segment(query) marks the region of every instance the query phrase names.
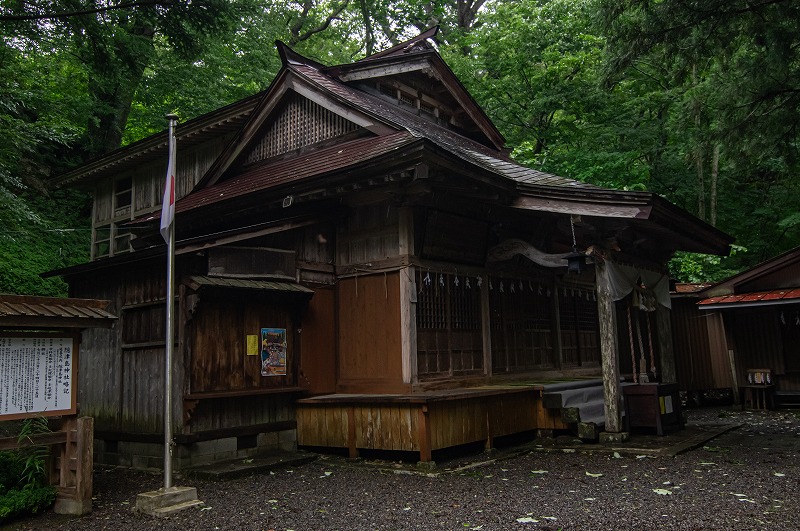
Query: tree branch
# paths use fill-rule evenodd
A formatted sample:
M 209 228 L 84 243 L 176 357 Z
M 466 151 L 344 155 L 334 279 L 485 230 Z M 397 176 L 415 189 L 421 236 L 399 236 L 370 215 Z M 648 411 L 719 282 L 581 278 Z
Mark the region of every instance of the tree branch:
M 0 15 L 0 22 L 29 21 L 59 19 L 63 19 L 85 15 L 103 13 L 110 11 L 126 9 L 144 6 L 154 6 L 158 5 L 165 6 L 173 5 L 179 3 L 172 0 L 137 0 L 132 2 L 126 2 L 119 4 L 93 8 L 88 8 L 79 10 L 57 13 L 25 14 L 27 15 Z

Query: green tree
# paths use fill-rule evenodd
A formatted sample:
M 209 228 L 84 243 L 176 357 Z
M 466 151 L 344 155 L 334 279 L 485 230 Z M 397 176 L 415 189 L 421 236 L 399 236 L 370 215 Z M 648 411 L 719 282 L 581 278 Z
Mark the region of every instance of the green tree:
M 800 243 L 800 212 L 797 201 L 798 144 L 800 127 L 800 6 L 796 2 L 776 0 L 664 0 L 656 3 L 643 0 L 601 0 L 600 13 L 608 43 L 607 80 L 625 79 L 633 70 L 646 70 L 655 63 L 667 68 L 667 88 L 681 94 L 681 105 L 671 109 L 671 129 L 674 135 L 684 133 L 691 140 L 684 150 L 686 164 L 693 166 L 693 183 L 684 182 L 683 189 L 692 189 L 696 195 L 695 205 L 689 208 L 736 236 L 750 253 L 739 253 L 732 261 L 740 267 L 750 265 Z
M 70 0 L 60 0 L 55 2 L 24 2 L 8 4 L 0 12 L 0 21 L 5 22 L 5 31 L 19 49 L 34 50 L 44 42 L 54 49 L 67 50 L 77 57 L 84 69 L 84 79 L 90 103 L 83 148 L 87 157 L 97 156 L 119 147 L 135 93 L 146 70 L 156 57 L 154 40 L 160 36 L 176 55 L 195 59 L 214 36 L 224 34 L 237 26 L 241 16 L 253 6 L 247 1 L 212 0 L 155 2 L 143 1 L 118 5 L 89 0 L 81 3 Z

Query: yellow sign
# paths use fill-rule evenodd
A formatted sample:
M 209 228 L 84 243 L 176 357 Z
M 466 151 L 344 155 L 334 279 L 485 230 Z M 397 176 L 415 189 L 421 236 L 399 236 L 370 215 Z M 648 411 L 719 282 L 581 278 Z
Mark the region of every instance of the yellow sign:
M 246 353 L 249 357 L 249 355 L 258 355 L 259 351 L 259 335 L 246 335 Z

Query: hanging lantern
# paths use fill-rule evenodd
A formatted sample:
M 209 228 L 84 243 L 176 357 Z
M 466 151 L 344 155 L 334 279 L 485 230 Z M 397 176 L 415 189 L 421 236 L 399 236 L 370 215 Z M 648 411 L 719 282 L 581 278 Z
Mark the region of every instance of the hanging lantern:
M 577 246 L 574 225 L 573 216 L 570 216 L 570 225 L 572 236 L 572 252 L 566 255 L 568 273 L 580 274 L 586 264 L 585 259 L 585 254 L 577 251 Z

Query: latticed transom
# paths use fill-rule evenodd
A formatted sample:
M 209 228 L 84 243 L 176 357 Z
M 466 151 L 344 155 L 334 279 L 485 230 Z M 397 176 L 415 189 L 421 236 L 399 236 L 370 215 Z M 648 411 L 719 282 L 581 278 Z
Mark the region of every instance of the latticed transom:
M 253 163 L 296 150 L 305 146 L 312 145 L 357 130 L 358 126 L 350 121 L 297 94 L 290 96 L 274 120 L 270 122 L 266 131 L 263 136 L 254 146 L 247 158 L 245 163 Z

